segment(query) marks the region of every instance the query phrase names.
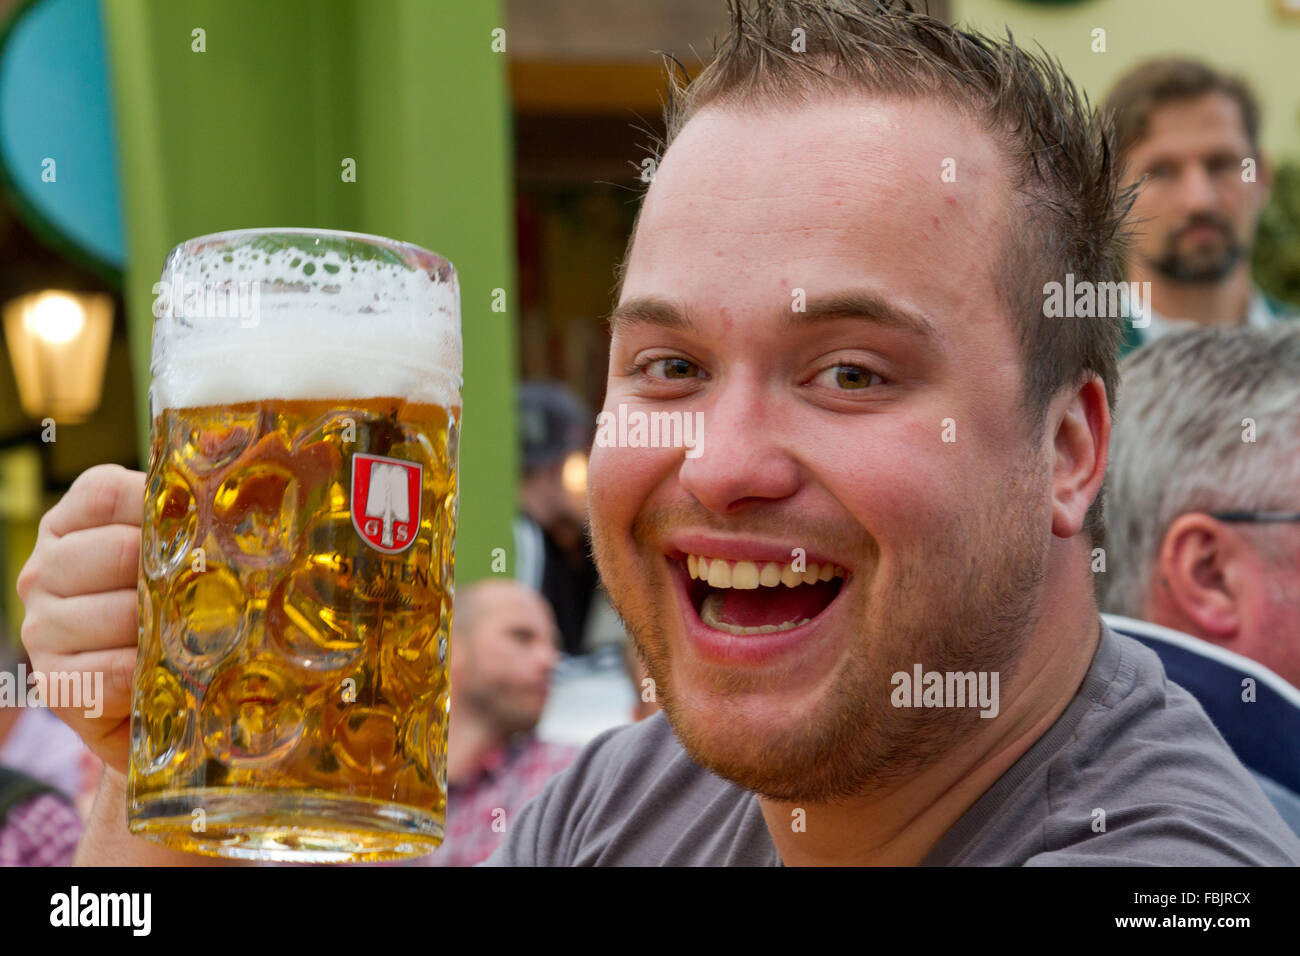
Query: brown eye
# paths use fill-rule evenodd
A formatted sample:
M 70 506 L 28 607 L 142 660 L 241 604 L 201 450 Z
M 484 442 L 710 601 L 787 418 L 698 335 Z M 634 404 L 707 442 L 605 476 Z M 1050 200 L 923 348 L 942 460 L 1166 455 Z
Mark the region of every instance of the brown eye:
M 839 365 L 825 370 L 819 378 L 829 377 L 833 379 L 834 387 L 841 390 L 858 390 L 882 383 L 880 376 L 866 368 L 850 365 Z
M 680 380 L 695 377 L 699 370 L 695 364 L 681 358 L 656 359 L 647 365 L 647 371 L 657 368 L 662 369 L 660 377 L 670 380 Z
M 869 384 L 870 376 L 866 371 L 860 368 L 849 366 L 841 366 L 836 369 L 836 378 L 837 384 L 844 388 L 861 388 Z

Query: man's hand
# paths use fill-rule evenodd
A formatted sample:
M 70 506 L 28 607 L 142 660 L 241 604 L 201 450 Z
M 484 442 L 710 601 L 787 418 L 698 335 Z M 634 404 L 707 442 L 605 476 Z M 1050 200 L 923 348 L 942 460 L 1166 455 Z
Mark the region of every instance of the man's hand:
M 17 579 L 17 590 L 26 610 L 21 635 L 36 672 L 86 672 L 103 674 L 102 715 L 87 718 L 82 708 L 51 708 L 80 735 L 90 749 L 121 775 L 126 773 L 129 754 L 131 695 L 138 639 L 137 584 L 146 475 L 114 465 L 100 465 L 81 473 L 63 499 L 41 519 L 36 547 Z
M 76 857 L 77 865 L 158 865 L 191 866 L 229 865 L 233 863 L 166 849 L 129 833 L 126 819 L 127 771 L 129 756 L 131 698 L 138 639 L 137 584 L 146 475 L 114 465 L 101 465 L 83 472 L 60 502 L 41 520 L 36 548 L 18 577 L 17 590 L 27 609 L 21 633 L 36 672 L 103 672 L 102 714 L 88 719 L 81 708 L 59 708 L 56 712 L 106 764 Z

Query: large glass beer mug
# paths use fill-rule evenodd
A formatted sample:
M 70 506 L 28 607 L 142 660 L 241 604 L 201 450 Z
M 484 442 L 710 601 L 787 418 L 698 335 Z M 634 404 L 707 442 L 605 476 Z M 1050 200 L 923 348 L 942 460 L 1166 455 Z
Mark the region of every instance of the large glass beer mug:
M 139 588 L 139 646 L 132 711 L 128 814 L 131 831 L 174 848 L 227 857 L 325 862 L 392 859 L 429 853 L 440 843 L 444 825 L 449 654 L 462 370 L 458 282 L 450 262 L 421 248 L 373 236 L 317 230 L 247 230 L 196 238 L 171 251 L 155 293 L 150 409 L 152 422 Z

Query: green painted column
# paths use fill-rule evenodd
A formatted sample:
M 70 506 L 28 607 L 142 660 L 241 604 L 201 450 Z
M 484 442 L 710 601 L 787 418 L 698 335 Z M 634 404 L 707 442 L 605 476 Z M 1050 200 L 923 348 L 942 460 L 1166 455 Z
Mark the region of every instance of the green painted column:
M 141 435 L 147 440 L 147 390 L 153 287 L 167 251 L 186 238 L 229 229 L 271 226 L 333 228 L 378 234 L 428 247 L 453 261 L 461 282 L 465 374 L 457 580 L 463 584 L 490 573 L 492 548 L 506 548 L 513 569 L 511 525 L 515 505 L 514 376 L 515 372 L 513 230 L 506 53 L 493 51 L 493 30 L 505 24 L 499 0 L 103 0 L 113 84 L 128 248 L 126 293 Z M 496 289 L 503 289 L 507 311 L 492 312 Z M 346 160 L 355 161 L 355 183 L 342 177 Z

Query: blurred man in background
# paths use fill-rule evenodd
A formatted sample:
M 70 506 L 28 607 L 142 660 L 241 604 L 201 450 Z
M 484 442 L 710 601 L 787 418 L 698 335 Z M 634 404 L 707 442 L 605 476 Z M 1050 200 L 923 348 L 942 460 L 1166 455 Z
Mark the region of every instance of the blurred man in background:
M 1191 59 L 1166 59 L 1142 63 L 1119 80 L 1105 104 L 1116 124 L 1116 146 L 1127 166 L 1125 184 L 1143 180 L 1131 213 L 1136 231 L 1129 258 L 1128 281 L 1150 283 L 1150 297 L 1139 304 L 1146 314 L 1134 323 L 1126 322 L 1125 348 L 1129 350 L 1175 330 L 1203 325 L 1269 327 L 1295 310 L 1263 293 L 1251 280 L 1250 261 L 1258 217 L 1270 194 L 1271 166 L 1259 151 L 1259 108 L 1246 84 Z
M 1156 649 L 1182 646 L 1167 663 L 1171 678 L 1193 691 L 1293 830 L 1300 833 L 1300 768 L 1290 730 L 1300 719 L 1300 607 L 1300 323 L 1272 329 L 1205 329 L 1164 337 L 1125 358 L 1108 475 L 1108 563 L 1098 576 L 1101 609 L 1137 620 L 1114 623 L 1140 637 L 1154 638 Z M 1276 684 L 1273 702 L 1256 706 L 1255 684 L 1261 696 L 1268 684 Z M 1250 659 L 1246 661 L 1208 649 L 1210 644 Z M 1262 664 L 1273 674 L 1261 674 L 1250 663 Z M 1181 633 L 1152 632 L 1149 624 Z M 1209 643 L 1199 648 L 1183 634 Z
M 520 514 L 515 523 L 516 579 L 542 594 L 550 604 L 558 624 L 563 650 L 572 655 L 584 653 L 584 635 L 599 577 L 589 552 L 586 536 L 586 465 L 593 424 L 592 411 L 566 386 L 548 382 L 524 382 L 518 388 L 518 411 L 522 462 L 519 495 Z
M 432 866 L 466 866 L 483 861 L 501 843 L 514 814 L 554 775 L 566 767 L 577 754 L 577 748 L 541 741 L 534 733 L 546 704 L 552 671 L 557 659 L 557 631 L 549 606 L 535 591 L 510 580 L 483 580 L 456 594 L 450 668 L 451 716 L 447 756 L 448 802 L 445 842 L 427 861 Z

